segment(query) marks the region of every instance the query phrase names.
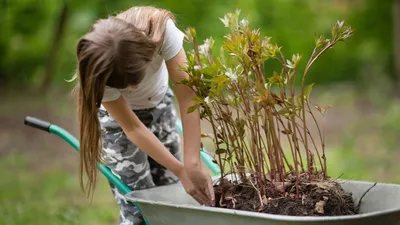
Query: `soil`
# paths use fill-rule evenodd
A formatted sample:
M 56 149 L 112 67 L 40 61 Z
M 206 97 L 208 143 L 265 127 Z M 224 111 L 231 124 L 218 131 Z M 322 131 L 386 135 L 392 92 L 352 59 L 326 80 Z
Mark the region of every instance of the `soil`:
M 318 181 L 313 181 L 309 182 L 304 180 L 299 183 L 299 195 L 296 199 L 296 192 L 295 183 L 285 182 L 285 194 L 283 191 L 283 182 L 275 183 L 269 182 L 266 187 L 266 195 L 260 196 L 252 184 L 240 184 L 236 182 L 220 182 L 224 185 L 215 185 L 214 187 L 216 198 L 216 207 L 256 212 L 274 214 L 296 216 L 329 216 L 352 215 L 359 213 L 352 197 L 351 193 L 347 193 L 343 190 L 338 182 L 332 180 Z M 224 196 L 220 190 L 224 190 Z

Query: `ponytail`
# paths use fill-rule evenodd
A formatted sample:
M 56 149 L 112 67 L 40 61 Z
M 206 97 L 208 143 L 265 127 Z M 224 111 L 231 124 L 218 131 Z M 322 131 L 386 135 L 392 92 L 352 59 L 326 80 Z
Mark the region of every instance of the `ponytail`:
M 83 39 L 79 41 L 77 50 L 78 60 L 78 75 L 79 81 L 76 87 L 78 98 L 78 114 L 80 126 L 80 132 L 79 136 L 80 142 L 80 184 L 83 191 L 86 190 L 89 197 L 94 191 L 96 185 L 98 172 L 97 167 L 97 163 L 101 162 L 101 132 L 100 123 L 98 117 L 98 112 L 104 92 L 106 82 L 109 76 L 109 72 L 107 72 L 108 64 L 103 60 L 107 58 L 97 55 L 95 51 L 90 51 L 90 48 L 86 48 L 89 41 Z M 83 173 L 86 172 L 88 182 L 84 185 Z

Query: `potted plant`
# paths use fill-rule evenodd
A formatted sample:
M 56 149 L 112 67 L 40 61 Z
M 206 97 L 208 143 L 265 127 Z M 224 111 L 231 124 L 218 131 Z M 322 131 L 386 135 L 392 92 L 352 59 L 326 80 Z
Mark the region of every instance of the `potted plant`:
M 202 138 L 209 138 L 215 147 L 215 163 L 219 165 L 220 171 L 215 188 L 217 204 L 215 208 L 205 207 L 182 206 L 178 201 L 173 205 L 162 202 L 162 196 L 156 195 L 161 200 L 154 204 L 155 198 L 143 200 L 149 191 L 140 192 L 127 197 L 134 201 L 142 202 L 144 208 L 148 202 L 154 209 L 161 206 L 170 207 L 168 213 L 184 208 L 187 215 L 193 215 L 191 222 L 179 224 L 196 224 L 197 210 L 211 213 L 206 217 L 216 224 L 243 224 L 244 218 L 252 224 L 264 224 L 266 219 L 273 224 L 286 224 L 290 222 L 319 224 L 322 220 L 329 224 L 372 224 L 388 218 L 387 224 L 396 224 L 400 217 L 400 203 L 380 203 L 373 206 L 368 204 L 374 201 L 385 201 L 388 196 L 400 200 L 399 186 L 382 184 L 376 185 L 377 192 L 371 191 L 367 205 L 361 210 L 364 215 L 360 215 L 360 203 L 367 192 L 374 186 L 370 183 L 349 181 L 344 183 L 339 180 L 330 178 L 327 169 L 324 134 L 315 113 L 325 114 L 329 107 L 316 104 L 309 100 L 313 85 L 306 78 L 311 67 L 323 54 L 352 35 L 352 28 L 339 21 L 332 26 L 330 38 L 314 35 L 315 47 L 305 63 L 301 74 L 298 68 L 303 62 L 303 56 L 298 53 L 286 58 L 281 47 L 272 41 L 271 37 L 262 37 L 258 29 L 252 29 L 247 20 L 239 18 L 240 10 L 233 13 L 227 13 L 221 20 L 228 32 L 218 54 L 213 50 L 214 41 L 211 36 L 200 45 L 194 28 L 187 28 L 185 39 L 194 48 L 188 52 L 187 65 L 181 69 L 190 75 L 189 79 L 183 80 L 179 83 L 190 87 L 196 94 L 195 103 L 187 113 L 200 110 L 201 119 L 210 122 L 212 134 L 202 134 Z M 265 67 L 265 62 L 273 60 L 280 64 L 280 69 L 275 71 Z M 310 126 L 316 126 L 317 135 L 311 135 Z M 234 215 L 223 219 L 223 215 Z M 165 192 L 171 187 L 163 187 Z M 155 191 L 151 192 L 151 196 L 155 196 Z M 391 216 L 382 217 L 383 214 Z

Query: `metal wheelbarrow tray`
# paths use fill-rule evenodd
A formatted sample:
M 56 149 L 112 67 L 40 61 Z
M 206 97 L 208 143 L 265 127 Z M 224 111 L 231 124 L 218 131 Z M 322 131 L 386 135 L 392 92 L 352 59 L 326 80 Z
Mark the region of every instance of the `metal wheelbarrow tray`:
M 180 184 L 169 185 L 142 190 L 132 190 L 111 172 L 109 168 L 102 164 L 98 164 L 99 171 L 111 182 L 124 193 L 129 201 L 136 206 L 144 217 L 146 225 L 241 225 L 245 224 L 254 225 L 313 225 L 317 224 L 330 225 L 400 225 L 400 185 L 392 184 L 379 183 L 366 194 L 362 200 L 360 210 L 360 214 L 348 216 L 312 217 L 300 217 L 268 214 L 220 208 L 201 206 L 190 196 L 188 195 Z M 25 124 L 54 134 L 62 138 L 79 152 L 79 143 L 77 139 L 61 127 L 39 119 L 31 117 L 26 117 L 24 121 Z M 352 193 L 356 203 L 362 196 L 374 183 L 368 182 L 342 180 L 341 184 L 344 190 Z M 200 152 L 201 158 L 214 174 L 218 174 L 219 170 L 218 166 L 212 162 L 213 159 L 204 148 Z M 182 132 L 180 120 L 177 120 L 178 131 Z M 215 182 L 220 177 L 216 176 L 213 178 Z
M 362 200 L 360 210 L 360 214 L 351 216 L 300 217 L 277 215 L 211 207 L 201 206 L 190 197 L 179 184 L 157 187 L 150 189 L 131 192 L 126 195 L 127 199 L 139 205 L 150 224 L 165 225 L 171 225 L 175 224 L 184 225 L 202 225 L 206 224 L 215 225 L 241 225 L 245 224 L 252 225 L 312 225 L 316 224 L 329 225 L 400 225 L 400 185 L 379 183 L 367 193 Z M 344 190 L 352 193 L 356 201 L 375 183 L 367 182 L 342 180 L 341 184 Z

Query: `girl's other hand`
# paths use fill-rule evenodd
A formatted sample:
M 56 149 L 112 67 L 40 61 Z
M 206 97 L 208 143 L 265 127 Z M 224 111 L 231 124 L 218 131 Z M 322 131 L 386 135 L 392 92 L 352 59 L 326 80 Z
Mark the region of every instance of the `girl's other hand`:
M 190 195 L 198 202 L 203 205 L 211 206 L 215 206 L 215 200 L 211 177 L 204 171 L 200 167 L 198 168 L 186 169 L 182 169 L 179 175 L 181 182 L 184 187 L 186 192 Z

